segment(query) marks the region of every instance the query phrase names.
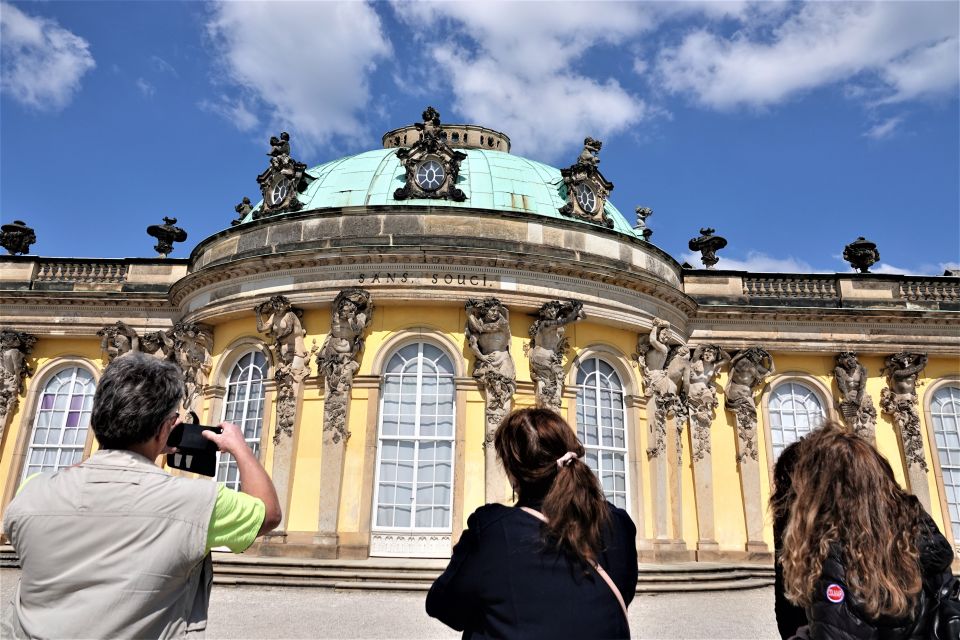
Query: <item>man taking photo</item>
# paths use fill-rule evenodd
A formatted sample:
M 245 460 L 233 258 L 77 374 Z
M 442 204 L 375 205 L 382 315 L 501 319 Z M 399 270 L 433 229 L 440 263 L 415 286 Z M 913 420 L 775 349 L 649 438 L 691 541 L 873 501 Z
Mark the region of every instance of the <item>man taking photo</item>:
M 172 476 L 155 464 L 160 455 L 173 452 L 166 446 L 169 434 L 178 421 L 178 408 L 183 396 L 183 377 L 178 365 L 134 352 L 115 359 L 105 370 L 95 394 L 90 423 L 101 448 L 82 464 L 28 478 L 6 511 L 4 529 L 20 559 L 23 574 L 2 625 L 3 637 L 176 638 L 205 629 L 212 578 L 211 547 L 226 546 L 236 553 L 247 549 L 257 537 L 277 527 L 282 513 L 274 486 L 235 424 L 222 423 L 222 435 L 206 430 L 203 435 L 236 460 L 242 491 L 233 491 L 213 482 Z

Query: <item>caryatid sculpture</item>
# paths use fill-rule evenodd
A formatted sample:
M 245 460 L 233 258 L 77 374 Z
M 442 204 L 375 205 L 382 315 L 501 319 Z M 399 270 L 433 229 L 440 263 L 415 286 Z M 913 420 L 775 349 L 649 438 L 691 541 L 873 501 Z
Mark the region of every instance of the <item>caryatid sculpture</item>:
M 277 421 L 274 437 L 275 444 L 280 442 L 281 435 L 292 436 L 296 410 L 296 395 L 295 386 L 303 381 L 310 373 L 308 355 L 304 340 L 306 333 L 302 324 L 302 311 L 291 304 L 287 298 L 281 295 L 277 295 L 255 307 L 257 330 L 268 335 L 272 340 L 270 346 L 275 362 L 275 378 L 277 385 Z
M 166 330 L 161 330 L 145 333 L 140 339 L 140 351 L 161 360 L 175 360 L 173 328 Z
M 0 438 L 2 438 L 7 420 L 17 408 L 24 379 L 33 373 L 26 360 L 37 340 L 36 336 L 23 332 L 5 329 L 0 332 Z
M 730 361 L 730 355 L 717 345 L 708 344 L 696 346 L 690 361 L 689 384 L 686 396 L 688 414 L 692 429 L 693 450 L 691 455 L 695 463 L 711 453 L 710 431 L 715 415 L 715 410 L 719 403 L 713 382 L 723 366 Z
M 347 425 L 347 409 L 354 376 L 359 366 L 358 357 L 364 346 L 364 334 L 372 320 L 373 307 L 369 292 L 361 288 L 350 288 L 341 291 L 333 301 L 331 312 L 331 329 L 316 357 L 319 372 L 325 379 L 324 431 L 329 432 L 334 443 L 348 439 L 350 434 Z
M 112 325 L 107 326 L 98 331 L 97 335 L 101 337 L 101 348 L 107 365 L 115 359 L 132 351 L 139 351 L 139 336 L 135 331 L 123 322 L 118 320 Z
M 569 344 L 565 336 L 565 325 L 584 319 L 585 315 L 582 302 L 570 300 L 565 301 L 553 300 L 541 305 L 537 318 L 529 330 L 530 342 L 525 348 L 530 364 L 531 377 L 535 384 L 535 393 L 538 405 L 559 412 L 562 404 L 563 380 L 563 359 Z
M 730 360 L 730 374 L 725 391 L 725 407 L 735 413 L 739 440 L 741 447 L 736 461 L 741 462 L 747 458 L 758 462 L 757 433 L 757 407 L 753 396 L 755 391 L 767 377 L 776 371 L 772 356 L 763 348 L 754 346 L 736 353 Z
M 681 398 L 685 396 L 689 384 L 690 362 L 690 350 L 685 344 L 671 344 L 669 337 L 670 323 L 655 317 L 649 334 L 641 336 L 638 342 L 637 360 L 639 364 L 644 385 L 645 396 L 654 400 L 654 419 L 651 443 L 647 450 L 648 457 L 653 458 L 664 452 L 666 444 L 666 422 L 670 415 L 676 416 L 677 432 L 682 431 L 682 425 L 686 415 L 685 403 Z M 679 453 L 681 440 L 678 438 L 677 444 Z
M 905 456 L 910 468 L 918 467 L 925 473 L 928 469 L 924 456 L 923 444 L 917 407 L 918 401 L 916 390 L 918 376 L 927 363 L 927 355 L 920 353 L 901 352 L 888 356 L 885 360 L 885 366 L 881 373 L 886 373 L 888 386 L 881 391 L 880 405 L 883 412 L 892 416 L 899 429 Z M 918 487 L 911 486 L 916 494 Z
M 170 333 L 173 341 L 173 351 L 174 359 L 183 371 L 184 379 L 184 392 L 183 407 L 188 410 L 192 408 L 195 400 L 204 393 L 207 386 L 212 365 L 211 351 L 213 346 L 213 337 L 212 328 L 202 324 L 177 322 Z
M 516 388 L 516 373 L 514 361 L 510 352 L 511 334 L 508 309 L 496 297 L 488 297 L 481 300 L 469 299 L 465 306 L 467 318 L 465 332 L 468 345 L 475 356 L 474 376 L 482 385 L 486 393 L 486 416 L 485 447 L 491 444 L 495 430 L 508 411 L 511 400 Z
M 836 356 L 836 366 L 834 370 L 834 375 L 840 394 L 840 399 L 837 404 L 839 411 L 848 427 L 855 433 L 874 441 L 875 433 L 877 413 L 871 397 L 866 393 L 867 375 L 865 367 L 859 362 L 855 352 L 842 352 Z

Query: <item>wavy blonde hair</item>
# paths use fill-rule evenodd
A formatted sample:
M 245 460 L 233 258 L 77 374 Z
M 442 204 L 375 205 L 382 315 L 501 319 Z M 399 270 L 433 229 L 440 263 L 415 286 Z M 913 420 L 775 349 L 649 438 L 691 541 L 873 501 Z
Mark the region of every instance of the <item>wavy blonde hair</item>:
M 870 619 L 885 616 L 901 618 L 913 613 L 922 586 L 917 542 L 923 509 L 897 483 L 889 464 L 868 441 L 844 430 L 838 423 L 831 421 L 802 439 L 791 474 L 790 505 L 785 505 L 787 522 L 784 530 L 782 560 L 787 598 L 799 606 L 809 606 L 813 600 L 816 584 L 832 544 L 839 544 L 845 568 L 847 585 L 860 602 L 863 611 Z

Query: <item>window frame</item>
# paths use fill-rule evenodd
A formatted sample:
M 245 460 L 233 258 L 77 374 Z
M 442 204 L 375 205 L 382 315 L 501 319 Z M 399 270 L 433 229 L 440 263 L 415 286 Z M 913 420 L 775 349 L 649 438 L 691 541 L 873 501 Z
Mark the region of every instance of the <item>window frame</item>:
M 943 388 L 952 387 L 960 389 L 960 375 L 948 375 L 940 378 L 930 384 L 923 392 L 922 403 L 925 421 L 927 442 L 929 443 L 934 475 L 940 507 L 941 522 L 944 534 L 955 549 L 960 550 L 960 531 L 954 531 L 949 511 L 949 505 L 946 498 L 946 488 L 943 476 L 943 469 L 940 461 L 939 450 L 937 446 L 933 421 L 932 406 L 934 395 Z
M 4 510 L 15 495 L 20 485 L 24 470 L 27 466 L 28 452 L 38 414 L 43 391 L 52 378 L 63 370 L 73 368 L 81 368 L 91 375 L 95 389 L 99 382 L 101 369 L 82 356 L 68 355 L 53 358 L 41 366 L 27 381 L 26 395 L 18 413 L 19 423 L 7 425 L 5 436 L 16 427 L 17 434 L 2 500 Z M 91 454 L 95 439 L 92 428 L 88 427 L 80 461 L 86 460 Z
M 602 445 L 602 425 L 598 414 L 598 445 L 589 445 L 581 438 L 581 442 L 586 452 L 595 451 L 600 467 L 595 473 L 602 486 L 602 457 L 604 453 L 623 454 L 624 493 L 624 504 L 620 507 L 628 511 L 633 503 L 631 463 L 631 434 L 627 396 L 628 386 L 615 363 L 608 360 L 603 352 L 593 351 L 584 354 L 578 358 L 571 373 L 576 396 L 576 419 L 572 425 L 579 440 L 581 405 L 581 393 L 589 386 L 577 384 L 580 372 L 587 362 L 592 361 L 596 363 L 596 368 L 593 372 L 587 373 L 585 377 L 596 376 L 597 384 L 591 387 L 597 391 L 597 401 L 599 410 L 600 392 L 606 388 L 600 386 L 600 362 L 609 366 L 619 382 L 619 390 L 605 389 L 620 394 L 620 405 L 623 421 L 623 448 Z M 613 500 L 605 495 L 609 502 Z
M 777 375 L 767 382 L 761 394 L 760 409 L 763 421 L 763 436 L 765 440 L 764 450 L 767 457 L 767 466 L 771 487 L 773 482 L 773 471 L 776 461 L 774 456 L 770 405 L 770 401 L 776 389 L 787 384 L 798 384 L 809 389 L 820 403 L 823 412 L 824 422 L 837 419 L 834 396 L 822 381 L 805 372 L 790 371 Z
M 372 535 L 391 534 L 407 536 L 424 535 L 451 535 L 459 528 L 456 521 L 457 511 L 457 442 L 460 432 L 457 381 L 460 373 L 458 361 L 443 342 L 433 339 L 427 334 L 419 332 L 384 346 L 376 364 L 380 379 L 378 406 L 374 435 L 376 441 L 370 511 L 370 530 Z M 452 387 L 452 432 L 450 437 L 422 436 L 418 433 L 412 437 L 388 437 L 387 440 L 415 442 L 413 464 L 412 494 L 414 498 L 410 515 L 411 523 L 410 527 L 381 526 L 376 523 L 379 504 L 383 433 L 383 414 L 386 382 L 389 374 L 386 369 L 391 359 L 403 349 L 414 344 L 420 345 L 417 358 L 422 358 L 424 344 L 437 348 L 450 363 L 451 373 L 442 376 L 449 376 Z M 416 527 L 416 498 L 420 442 L 449 442 L 451 447 L 450 474 L 449 521 L 447 527 Z M 420 401 L 423 376 L 422 367 L 418 366 L 417 380 L 416 427 L 419 432 Z
M 224 368 L 224 392 L 219 412 L 219 421 L 227 421 L 228 399 L 232 375 L 235 369 L 240 366 L 240 361 L 249 355 L 258 355 L 262 357 L 264 362 L 261 370 L 263 374 L 260 379 L 261 385 L 261 409 L 260 414 L 259 437 L 257 441 L 257 458 L 262 461 L 265 447 L 264 438 L 269 422 L 268 385 L 270 378 L 271 363 L 269 357 L 256 345 L 252 345 L 245 349 L 241 348 L 231 353 L 230 366 Z M 218 483 L 235 490 L 240 491 L 239 475 L 238 471 L 236 482 L 236 487 L 231 486 L 228 481 L 215 478 Z M 219 475 L 222 453 L 217 452 L 217 474 Z M 248 375 L 246 385 L 248 393 L 252 381 Z M 244 407 L 244 419 L 248 410 L 249 396 Z M 249 445 L 254 439 L 244 438 Z M 227 464 L 231 462 L 236 466 L 236 460 L 230 460 Z M 255 366 L 253 360 L 250 365 L 251 369 Z M 243 431 L 243 426 L 239 425 Z

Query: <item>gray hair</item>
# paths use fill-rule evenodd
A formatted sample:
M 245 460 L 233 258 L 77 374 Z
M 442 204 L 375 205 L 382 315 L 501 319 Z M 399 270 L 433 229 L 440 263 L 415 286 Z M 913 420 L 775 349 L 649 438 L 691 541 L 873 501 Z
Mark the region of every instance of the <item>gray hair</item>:
M 158 433 L 161 425 L 176 409 L 183 396 L 184 390 L 183 374 L 177 364 L 136 352 L 130 352 L 116 359 L 108 365 L 98 384 L 94 398 L 90 424 L 101 447 L 105 449 L 123 449 L 148 441 Z

